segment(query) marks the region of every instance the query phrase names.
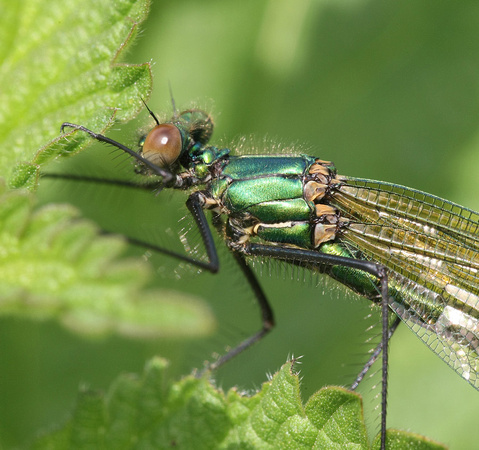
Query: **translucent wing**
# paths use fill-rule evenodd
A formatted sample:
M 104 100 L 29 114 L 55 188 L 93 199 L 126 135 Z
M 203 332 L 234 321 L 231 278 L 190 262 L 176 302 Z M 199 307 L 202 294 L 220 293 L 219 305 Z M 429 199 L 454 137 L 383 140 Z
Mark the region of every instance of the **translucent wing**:
M 340 239 L 346 244 L 359 251 L 365 258 L 385 265 L 390 271 L 390 292 L 395 292 L 391 299 L 391 309 L 437 354 L 450 366 L 477 389 L 479 388 L 479 215 L 471 210 L 422 192 L 393 184 L 354 178 L 342 177 L 344 183 L 333 196 L 331 204 L 340 209 L 343 217 L 349 221 Z

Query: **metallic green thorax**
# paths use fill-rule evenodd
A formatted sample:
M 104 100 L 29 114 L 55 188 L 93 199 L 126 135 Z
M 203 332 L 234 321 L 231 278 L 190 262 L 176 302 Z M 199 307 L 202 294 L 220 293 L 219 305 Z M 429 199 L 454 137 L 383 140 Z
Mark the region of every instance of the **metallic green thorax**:
M 207 176 L 212 164 L 216 162 L 229 153 L 229 149 L 219 149 L 215 147 L 205 145 L 209 140 L 213 132 L 213 122 L 211 117 L 203 111 L 193 109 L 184 111 L 169 122 L 177 127 L 180 132 L 182 140 L 182 150 L 178 161 L 186 168 L 194 168 L 195 177 L 202 179 Z
M 280 244 L 289 244 L 308 249 L 317 248 L 323 241 L 332 239 L 338 227 L 338 219 L 334 211 L 323 202 L 326 197 L 326 188 L 335 177 L 334 167 L 329 163 L 304 155 L 298 156 L 230 156 L 220 175 L 210 183 L 208 193 L 218 204 L 221 211 L 229 217 L 229 224 L 236 239 L 247 239 L 257 237 L 263 240 Z

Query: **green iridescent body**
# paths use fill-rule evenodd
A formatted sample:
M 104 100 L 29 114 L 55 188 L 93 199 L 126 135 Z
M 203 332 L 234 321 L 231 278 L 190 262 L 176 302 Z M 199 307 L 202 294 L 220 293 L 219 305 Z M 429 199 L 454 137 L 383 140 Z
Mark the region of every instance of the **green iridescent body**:
M 288 156 L 255 155 L 253 156 L 230 156 L 220 175 L 209 182 L 207 192 L 219 206 L 222 213 L 228 217 L 229 225 L 233 224 L 237 241 L 246 235 L 249 240 L 255 238 L 280 245 L 291 245 L 306 249 L 314 249 L 323 253 L 363 259 L 366 255 L 350 250 L 342 243 L 340 227 L 334 227 L 338 232 L 328 238 L 326 242 L 316 243 L 314 237 L 315 227 L 325 219 L 317 215 L 314 201 L 305 198 L 304 187 L 311 179 L 309 172 L 312 166 L 317 165 L 317 159 L 306 155 Z M 330 269 L 328 274 L 356 292 L 374 301 L 380 301 L 375 278 L 363 271 L 342 266 L 335 266 Z M 390 295 L 400 304 L 410 307 L 410 301 L 417 297 L 412 290 L 407 289 L 392 280 L 390 284 Z M 323 204 L 334 204 L 334 197 L 339 195 L 341 188 L 341 180 L 335 179 L 336 171 L 332 164 L 327 162 L 330 185 L 334 184 Z M 429 318 L 439 316 L 443 309 L 437 305 L 425 305 L 425 310 L 423 316 Z M 348 224 L 343 222 L 342 227 L 345 231 Z
M 229 216 L 238 233 L 247 233 L 247 228 L 256 227 L 255 231 L 250 232 L 267 241 L 285 244 L 292 244 L 304 248 L 312 248 L 312 217 L 314 213 L 314 203 L 304 198 L 303 189 L 305 173 L 315 160 L 307 157 L 278 157 L 270 156 L 236 157 L 232 156 L 219 177 L 210 182 L 209 193 L 219 204 L 222 212 Z
M 173 187 L 181 189 L 199 186 L 204 209 L 210 209 L 224 217 L 224 237 L 230 249 L 241 252 L 247 242 L 257 242 L 284 248 L 302 249 L 374 262 L 388 268 L 389 306 L 423 341 L 465 379 L 479 390 L 479 242 L 479 215 L 465 208 L 422 192 L 392 184 L 337 175 L 334 164 L 308 155 L 232 155 L 229 150 L 206 145 L 212 133 L 213 125 L 209 115 L 195 109 L 181 114 L 168 122 L 181 130 L 182 148 L 179 158 L 169 167 L 176 176 Z M 301 263 L 306 268 L 326 273 L 352 290 L 377 303 L 381 301 L 378 279 L 362 270 L 341 266 L 323 266 Z

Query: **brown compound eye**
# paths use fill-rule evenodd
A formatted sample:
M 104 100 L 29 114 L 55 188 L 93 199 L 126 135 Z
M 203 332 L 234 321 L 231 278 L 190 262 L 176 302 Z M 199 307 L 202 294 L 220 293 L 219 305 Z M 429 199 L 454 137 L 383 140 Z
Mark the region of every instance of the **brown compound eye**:
M 180 132 L 176 126 L 169 124 L 162 124 L 156 126 L 149 132 L 144 141 L 142 151 L 142 156 L 154 164 L 162 168 L 168 168 L 177 160 L 180 155 L 182 147 L 182 141 Z

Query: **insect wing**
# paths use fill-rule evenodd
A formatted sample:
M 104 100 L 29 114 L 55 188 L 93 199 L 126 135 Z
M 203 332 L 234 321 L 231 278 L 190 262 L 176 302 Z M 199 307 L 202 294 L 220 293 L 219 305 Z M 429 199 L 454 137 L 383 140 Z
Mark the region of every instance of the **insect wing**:
M 423 341 L 451 367 L 478 390 L 479 388 L 479 218 L 475 212 L 422 192 L 396 185 L 354 178 L 344 178 L 344 184 L 332 200 L 332 204 L 340 209 L 348 223 L 342 235 L 344 244 L 360 252 L 365 258 L 385 265 L 390 271 L 390 307 Z

